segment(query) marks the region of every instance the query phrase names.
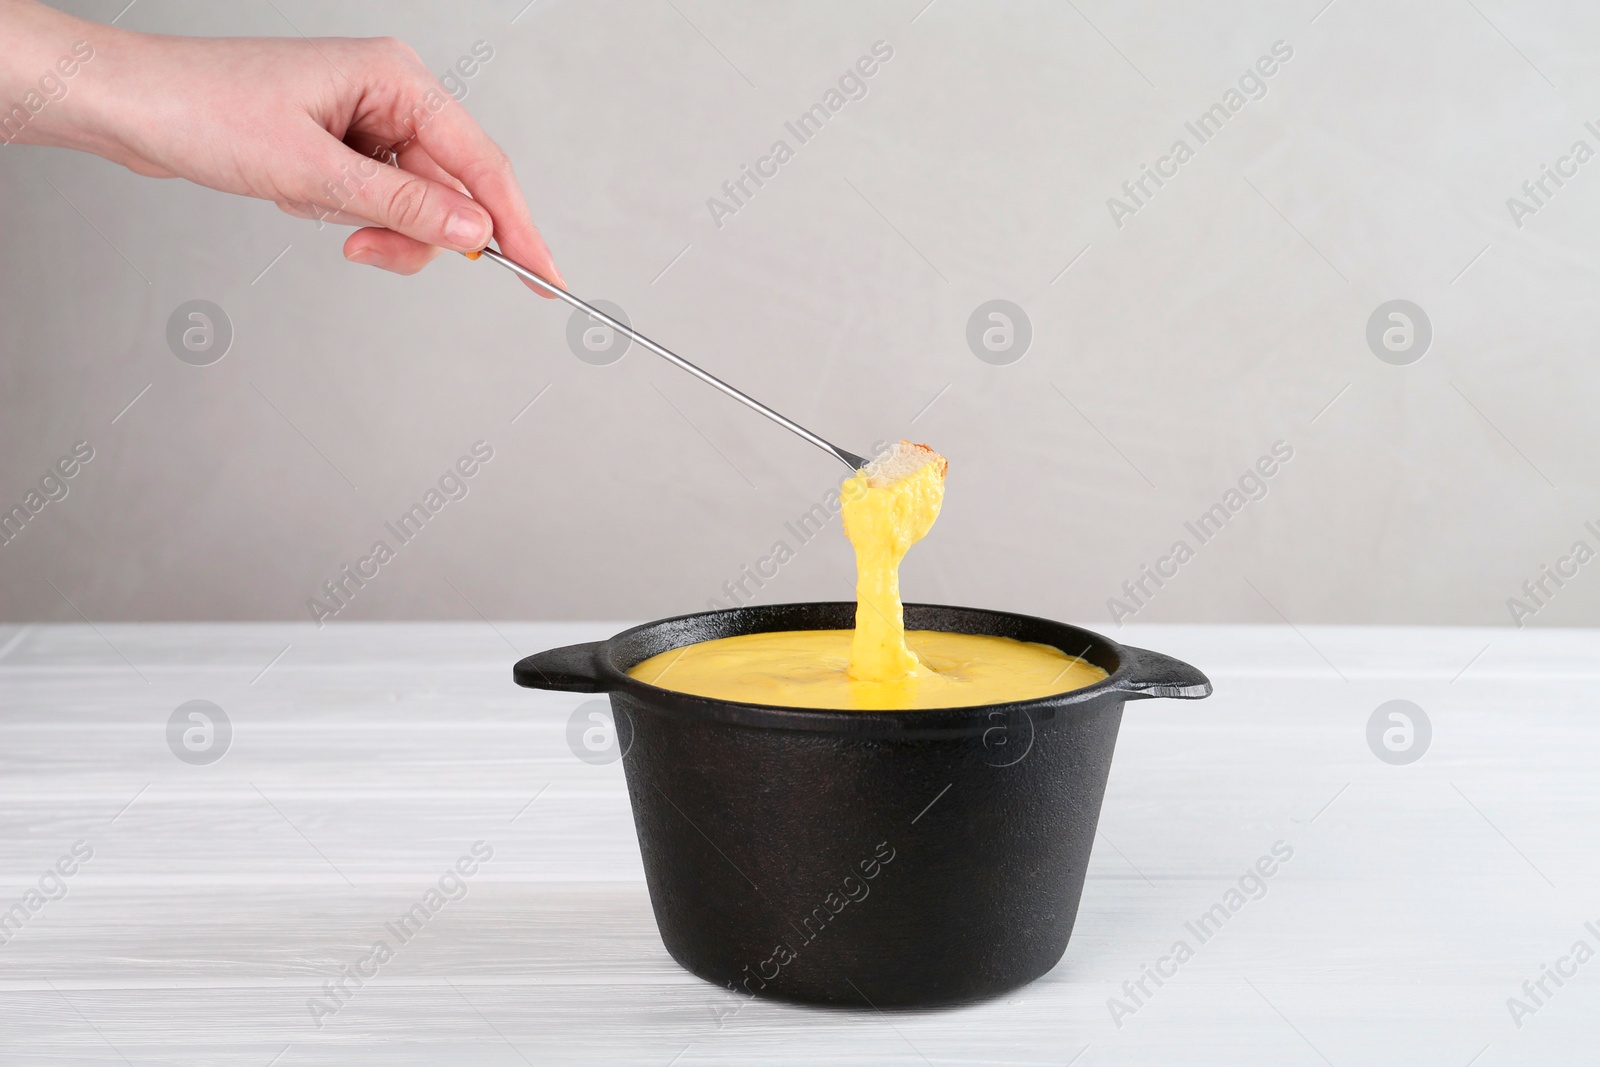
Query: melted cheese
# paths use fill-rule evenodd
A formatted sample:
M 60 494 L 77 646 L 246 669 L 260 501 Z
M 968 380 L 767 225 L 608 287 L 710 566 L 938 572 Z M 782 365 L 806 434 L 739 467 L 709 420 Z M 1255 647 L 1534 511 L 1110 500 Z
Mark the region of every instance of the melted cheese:
M 1106 671 L 1054 647 L 993 636 L 905 630 L 897 569 L 909 548 L 929 532 L 943 504 L 945 462 L 940 458 L 889 484 L 876 487 L 865 472 L 846 479 L 841 488 L 843 526 L 858 559 L 855 629 L 756 633 L 699 643 L 654 656 L 629 669 L 632 677 L 656 686 L 717 699 L 792 707 L 855 710 L 901 710 L 977 706 L 1028 699 L 1074 690 L 1105 679 Z
M 791 707 L 854 710 L 905 710 L 975 706 L 1028 699 L 1081 688 L 1106 678 L 1106 671 L 1053 647 L 1000 637 L 932 631 L 904 632 L 908 653 L 918 661 L 918 668 L 902 678 L 884 681 L 861 681 L 848 670 L 856 630 L 819 630 L 746 634 L 686 646 L 648 658 L 627 672 L 638 680 L 672 690 L 723 700 Z
M 884 487 L 872 487 L 865 472 L 848 479 L 841 486 L 843 527 L 855 550 L 857 565 L 857 606 L 849 666 L 850 676 L 860 681 L 892 682 L 928 671 L 905 644 L 902 603 L 899 591 L 899 566 L 909 548 L 929 532 L 941 509 L 944 490 L 944 463 L 928 463 L 912 474 Z

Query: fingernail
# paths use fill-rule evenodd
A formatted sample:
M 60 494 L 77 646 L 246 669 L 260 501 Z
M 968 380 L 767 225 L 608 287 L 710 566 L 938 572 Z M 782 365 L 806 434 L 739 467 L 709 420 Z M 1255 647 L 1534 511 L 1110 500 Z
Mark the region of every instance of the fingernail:
M 386 264 L 386 259 L 376 250 L 370 247 L 363 247 L 352 251 L 346 256 L 350 261 L 360 264 L 383 268 Z
M 480 249 L 489 243 L 489 224 L 480 214 L 466 209 L 458 209 L 448 216 L 444 229 L 444 234 L 447 240 L 454 244 L 471 250 Z

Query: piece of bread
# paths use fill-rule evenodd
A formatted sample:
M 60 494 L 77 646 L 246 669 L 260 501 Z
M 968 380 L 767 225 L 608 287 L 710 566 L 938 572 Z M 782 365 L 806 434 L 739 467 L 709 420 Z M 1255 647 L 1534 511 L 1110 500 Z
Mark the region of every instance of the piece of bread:
M 885 488 L 931 464 L 938 464 L 940 478 L 946 475 L 948 460 L 925 444 L 912 443 L 908 440 L 901 440 L 873 459 L 862 470 L 871 488 Z

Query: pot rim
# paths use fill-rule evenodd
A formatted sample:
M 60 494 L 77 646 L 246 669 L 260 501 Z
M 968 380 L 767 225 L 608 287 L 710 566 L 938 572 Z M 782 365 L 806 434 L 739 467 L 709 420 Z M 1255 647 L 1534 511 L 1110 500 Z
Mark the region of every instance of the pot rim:
M 1082 639 L 1082 652 L 1072 652 L 1058 640 L 1039 640 L 1068 654 L 1082 656 L 1104 669 L 1106 657 L 1116 662 L 1105 679 L 1078 689 L 1024 700 L 941 708 L 900 710 L 861 710 L 808 708 L 721 699 L 666 689 L 631 677 L 625 672 L 649 656 L 642 656 L 621 667 L 616 661 L 617 646 L 664 628 L 685 628 L 694 621 L 733 615 L 734 629 L 718 637 L 796 629 L 843 629 L 849 626 L 795 626 L 794 613 L 808 609 L 817 615 L 836 613 L 853 622 L 855 601 L 822 601 L 750 606 L 684 614 L 635 625 L 602 641 L 564 647 L 529 656 L 517 663 L 513 677 L 520 686 L 561 691 L 621 694 L 652 710 L 754 727 L 863 736 L 970 736 L 994 727 L 997 715 L 1006 721 L 1045 721 L 1099 702 L 1158 697 L 1201 699 L 1213 691 L 1208 677 L 1190 665 L 1163 654 L 1119 643 L 1093 631 L 1040 617 L 991 609 L 917 603 L 905 604 L 907 614 L 954 612 L 988 620 L 1010 622 L 1019 630 L 1045 630 Z M 698 637 L 649 653 L 654 654 L 716 638 Z M 775 617 L 776 625 L 760 625 L 768 617 Z

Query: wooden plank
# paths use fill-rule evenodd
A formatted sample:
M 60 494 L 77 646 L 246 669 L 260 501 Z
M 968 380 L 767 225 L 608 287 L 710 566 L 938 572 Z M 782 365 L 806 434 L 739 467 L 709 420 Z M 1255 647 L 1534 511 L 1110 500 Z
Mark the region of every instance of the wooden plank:
M 1600 1014 L 1600 962 L 1587 965 L 1517 1027 L 1505 1003 L 1580 938 L 1598 948 L 1600 868 L 1600 725 L 1591 679 L 1600 674 L 1600 641 L 1594 631 L 1130 626 L 1118 638 L 1188 657 L 1211 673 L 1219 690 L 1207 703 L 1147 702 L 1128 707 L 1073 944 L 1052 974 L 1007 998 L 955 1011 L 886 1015 L 748 1002 L 684 974 L 665 954 L 654 929 L 619 764 L 592 767 L 567 750 L 566 718 L 589 697 L 518 690 L 508 668 L 520 651 L 607 635 L 621 624 L 290 625 L 36 626 L 0 633 L 0 802 L 0 909 L 19 897 L 79 840 L 95 854 L 0 950 L 0 1062 L 312 1064 L 378 1059 L 386 1063 L 925 1063 L 1064 1064 L 1277 1063 L 1555 1063 L 1587 1060 Z M 456 899 L 319 1026 L 309 1004 L 412 903 L 477 840 L 495 851 Z M 198 696 L 224 706 L 235 730 L 227 756 L 205 767 L 178 761 L 164 739 L 171 709 Z M 1423 706 L 1433 725 L 1432 747 L 1418 763 L 1392 767 L 1367 749 L 1366 721 L 1378 704 L 1398 696 Z M 1278 840 L 1295 856 L 1204 944 L 1188 929 Z M 1132 1000 L 1123 989 L 1181 938 L 1196 950 L 1174 978 Z M 284 644 L 306 649 L 259 673 Z

